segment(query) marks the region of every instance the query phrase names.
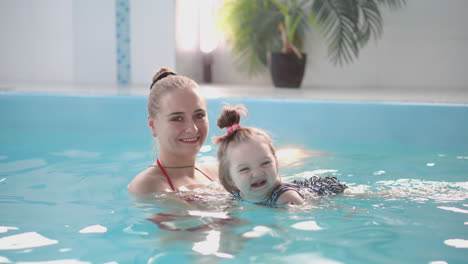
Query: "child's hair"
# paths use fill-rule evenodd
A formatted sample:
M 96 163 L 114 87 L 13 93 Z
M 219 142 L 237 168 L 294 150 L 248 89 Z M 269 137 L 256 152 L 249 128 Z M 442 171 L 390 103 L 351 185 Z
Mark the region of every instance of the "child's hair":
M 244 105 L 229 106 L 228 105 L 222 108 L 222 112 L 217 120 L 217 124 L 220 129 L 228 128 L 228 133 L 225 135 L 213 138 L 213 143 L 219 144 L 217 155 L 219 163 L 219 178 L 221 183 L 227 191 L 233 194 L 239 191 L 237 187 L 233 183 L 230 172 L 230 162 L 228 156 L 228 151 L 231 146 L 250 140 L 262 141 L 267 144 L 275 160 L 278 165 L 275 149 L 272 143 L 271 137 L 264 131 L 260 129 L 252 127 L 245 127 L 239 126 L 241 115 L 247 116 L 248 112 Z
M 169 68 L 163 67 L 152 77 L 152 83 L 150 87 L 150 93 L 148 99 L 148 112 L 151 118 L 155 118 L 158 111 L 160 107 L 160 99 L 167 91 L 185 89 L 194 89 L 198 88 L 197 83 L 191 79 L 187 77 L 177 74 Z

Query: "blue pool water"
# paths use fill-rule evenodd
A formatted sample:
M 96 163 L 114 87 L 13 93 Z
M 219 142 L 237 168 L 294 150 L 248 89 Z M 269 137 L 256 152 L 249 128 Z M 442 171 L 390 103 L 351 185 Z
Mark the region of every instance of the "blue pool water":
M 5 93 L 0 96 L 0 263 L 296 263 L 466 263 L 468 253 L 468 105 L 450 105 L 290 100 L 209 99 L 210 136 L 222 134 L 214 125 L 223 102 L 244 103 L 251 113 L 244 125 L 254 125 L 270 132 L 282 154 L 283 167 L 280 171 L 286 181 L 303 178 L 313 173 L 332 175 L 347 183 L 359 195 L 317 199 L 306 205 L 287 208 L 268 208 L 232 202 L 223 194 L 206 195 L 206 199 L 199 202 L 202 209 L 182 212 L 170 207 L 171 195 L 156 194 L 151 200 L 140 201 L 129 196 L 126 188 L 132 177 L 152 163 L 156 155 L 152 150 L 153 141 L 146 124 L 146 98 L 121 96 L 109 97 L 50 96 Z M 206 161 L 214 160 L 216 149 L 208 140 L 198 160 Z M 160 227 L 147 219 L 159 213 L 175 213 L 175 217 L 167 216 Z M 167 231 L 164 227 L 195 228 L 203 224 L 211 224 L 208 228 L 189 231 Z

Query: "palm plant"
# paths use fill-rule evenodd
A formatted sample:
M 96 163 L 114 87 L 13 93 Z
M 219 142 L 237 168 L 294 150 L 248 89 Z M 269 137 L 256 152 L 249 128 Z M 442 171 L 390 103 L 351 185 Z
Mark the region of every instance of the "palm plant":
M 396 9 L 405 5 L 406 0 L 226 0 L 218 12 L 218 28 L 224 32 L 232 48 L 231 53 L 240 69 L 252 75 L 262 72 L 267 66 L 267 56 L 271 52 L 295 53 L 300 59 L 304 35 L 311 26 L 319 30 L 326 41 L 328 48 L 328 56 L 333 64 L 338 65 L 350 63 L 359 56 L 359 51 L 372 39 L 377 40 L 383 33 L 383 19 L 380 11 L 381 7 Z

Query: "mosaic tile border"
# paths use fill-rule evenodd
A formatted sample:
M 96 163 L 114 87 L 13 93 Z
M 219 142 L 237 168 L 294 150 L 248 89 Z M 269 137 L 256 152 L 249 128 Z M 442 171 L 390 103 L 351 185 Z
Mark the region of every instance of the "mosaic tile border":
M 116 40 L 117 62 L 117 81 L 119 85 L 128 85 L 131 81 L 131 67 L 130 36 L 130 0 L 116 0 Z

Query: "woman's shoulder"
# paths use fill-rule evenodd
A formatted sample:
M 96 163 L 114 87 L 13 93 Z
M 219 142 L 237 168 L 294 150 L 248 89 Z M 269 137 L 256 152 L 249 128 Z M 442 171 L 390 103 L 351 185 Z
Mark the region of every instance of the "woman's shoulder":
M 197 168 L 207 175 L 212 179 L 216 181 L 219 181 L 218 168 L 218 164 L 215 162 L 211 162 L 213 163 L 207 163 L 197 164 Z
M 141 194 L 158 192 L 162 191 L 166 191 L 165 185 L 161 184 L 161 176 L 159 171 L 154 167 L 149 167 L 136 175 L 130 183 L 128 187 L 129 192 L 135 194 Z

